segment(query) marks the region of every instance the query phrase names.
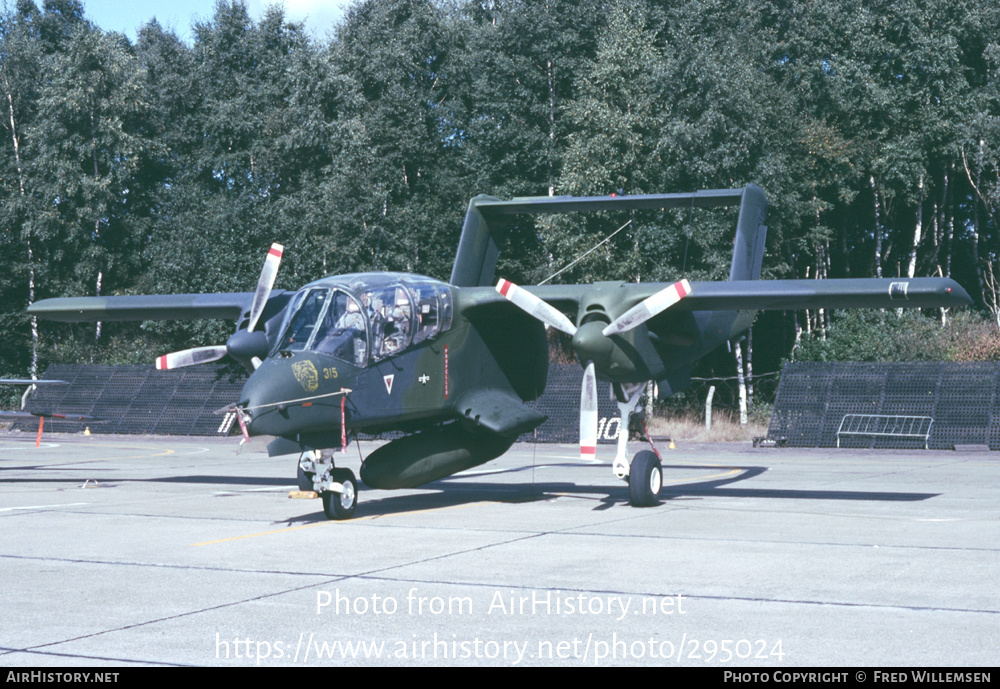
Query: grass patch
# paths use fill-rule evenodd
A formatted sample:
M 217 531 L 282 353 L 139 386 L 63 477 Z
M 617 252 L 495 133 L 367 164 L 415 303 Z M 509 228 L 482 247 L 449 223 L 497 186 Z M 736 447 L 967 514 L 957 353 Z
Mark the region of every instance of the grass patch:
M 713 410 L 711 429 L 706 429 L 704 415 L 690 411 L 667 414 L 656 414 L 647 423 L 648 432 L 654 436 L 668 436 L 675 442 L 730 442 L 751 441 L 756 437 L 766 436 L 768 425 L 768 419 L 753 418 L 745 425 L 740 425 L 738 415 L 726 410 Z

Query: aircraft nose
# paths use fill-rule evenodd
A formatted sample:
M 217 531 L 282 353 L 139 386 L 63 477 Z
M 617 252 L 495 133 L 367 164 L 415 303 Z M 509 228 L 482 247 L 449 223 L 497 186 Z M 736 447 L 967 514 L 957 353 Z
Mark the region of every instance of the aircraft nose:
M 327 380 L 323 376 L 324 368 L 306 356 L 284 359 L 268 359 L 248 378 L 243 388 L 240 404 L 247 412 L 249 417 L 248 429 L 251 435 L 285 435 L 308 431 L 338 431 L 342 421 L 341 410 L 342 390 L 347 377 Z

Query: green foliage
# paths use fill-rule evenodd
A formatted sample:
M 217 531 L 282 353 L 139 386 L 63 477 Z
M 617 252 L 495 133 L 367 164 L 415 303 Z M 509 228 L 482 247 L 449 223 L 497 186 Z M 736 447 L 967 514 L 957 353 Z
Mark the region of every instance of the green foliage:
M 188 45 L 154 21 L 140 29 L 135 45 L 90 23 L 79 0 L 16 1 L 0 10 L 0 369 L 23 375 L 35 360 L 145 360 L 155 352 L 223 341 L 232 323 L 147 324 L 133 329 L 45 324 L 37 342 L 22 312 L 31 300 L 64 295 L 250 290 L 271 241 L 288 247 L 277 287 L 289 289 L 328 273 L 390 268 L 448 277 L 467 200 L 479 192 L 505 198 L 519 195 L 645 193 L 761 184 L 770 199 L 764 277 L 862 276 L 951 274 L 982 301 L 984 263 L 1000 262 L 1000 42 L 1000 7 L 985 0 L 904 0 L 899 2 L 686 0 L 675 2 L 358 0 L 325 40 L 315 40 L 274 7 L 255 20 L 244 0 L 219 0 Z M 560 277 L 562 281 L 716 279 L 727 277 L 734 221 L 732 211 L 679 211 L 517 220 L 501 240 L 500 273 L 521 282 L 539 281 L 576 259 L 628 220 L 629 227 Z M 894 314 L 845 316 L 830 329 L 855 332 L 840 345 L 803 341 L 795 356 L 995 358 L 992 330 L 955 314 L 940 333 L 933 319 L 908 316 L 881 330 L 877 320 Z M 784 333 L 759 332 L 756 350 L 791 347 Z
M 857 361 L 880 362 L 906 361 L 1000 361 L 1000 334 L 994 324 L 974 313 L 960 312 L 948 318 L 943 327 L 939 319 L 925 316 L 918 311 L 908 311 L 901 315 L 893 311 L 839 311 L 824 339 L 817 333 L 804 337 L 792 355 L 795 361 Z

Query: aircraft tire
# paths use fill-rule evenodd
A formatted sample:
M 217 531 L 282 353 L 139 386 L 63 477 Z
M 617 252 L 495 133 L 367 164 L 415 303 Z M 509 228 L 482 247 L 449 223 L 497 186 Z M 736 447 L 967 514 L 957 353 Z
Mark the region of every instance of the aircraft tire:
M 314 472 L 305 472 L 299 465 L 297 468 L 297 484 L 300 491 L 311 491 L 314 489 L 313 484 L 313 480 Z
M 646 450 L 636 454 L 631 463 L 629 478 L 629 500 L 631 505 L 635 507 L 645 507 L 657 505 L 659 499 L 659 493 L 662 483 L 662 464 L 654 452 Z
M 347 519 L 353 516 L 357 503 L 357 483 L 353 472 L 349 469 L 335 469 L 332 474 L 333 480 L 344 485 L 345 491 L 341 493 L 326 491 L 322 493 L 324 512 L 328 519 L 340 520 Z

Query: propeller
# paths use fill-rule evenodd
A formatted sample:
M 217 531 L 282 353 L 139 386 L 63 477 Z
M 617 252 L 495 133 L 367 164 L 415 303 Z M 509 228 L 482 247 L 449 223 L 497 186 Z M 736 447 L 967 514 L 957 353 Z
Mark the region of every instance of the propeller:
M 684 279 L 652 295 L 627 311 L 602 330 L 604 336 L 623 333 L 640 325 L 666 310 L 692 292 L 688 280 Z
M 496 290 L 515 305 L 545 324 L 574 337 L 574 345 L 582 359 L 587 359 L 581 388 L 580 421 L 580 442 L 581 458 L 586 461 L 595 459 L 598 429 L 598 418 L 595 356 L 600 357 L 600 350 L 610 349 L 613 345 L 605 338 L 632 330 L 664 311 L 691 293 L 691 287 L 686 278 L 655 293 L 627 311 L 597 333 L 598 323 L 586 323 L 578 329 L 562 312 L 530 292 L 502 278 L 496 286 Z M 627 403 L 621 404 L 623 416 L 621 433 L 627 438 L 627 418 L 625 410 L 634 408 L 643 387 L 639 385 L 638 392 Z M 624 454 L 620 442 L 618 455 Z M 584 352 L 590 352 L 590 356 L 585 356 Z
M 255 369 L 262 362 L 254 353 L 260 349 L 262 333 L 256 335 L 252 334 L 266 306 L 279 268 L 283 250 L 283 245 L 273 243 L 270 248 L 264 263 L 251 306 L 247 328 L 238 330 L 225 345 L 199 347 L 180 351 L 160 356 L 156 361 L 156 369 L 161 370 L 169 370 L 218 360 L 229 354 L 238 359 L 251 361 Z

